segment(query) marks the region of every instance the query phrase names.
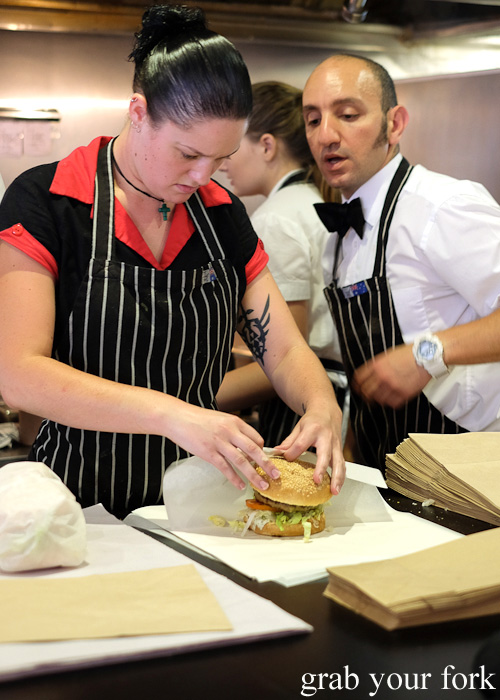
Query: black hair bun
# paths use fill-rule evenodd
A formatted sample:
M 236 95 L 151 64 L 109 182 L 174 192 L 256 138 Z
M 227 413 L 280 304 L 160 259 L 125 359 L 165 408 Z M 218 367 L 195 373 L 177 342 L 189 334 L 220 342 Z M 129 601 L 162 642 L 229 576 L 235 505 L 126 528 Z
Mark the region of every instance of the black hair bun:
M 182 5 L 156 5 L 148 8 L 143 14 L 141 31 L 135 34 L 136 44 L 129 58 L 139 65 L 146 58 L 157 45 L 181 34 L 197 35 L 206 33 L 207 29 L 204 12 L 199 8 Z

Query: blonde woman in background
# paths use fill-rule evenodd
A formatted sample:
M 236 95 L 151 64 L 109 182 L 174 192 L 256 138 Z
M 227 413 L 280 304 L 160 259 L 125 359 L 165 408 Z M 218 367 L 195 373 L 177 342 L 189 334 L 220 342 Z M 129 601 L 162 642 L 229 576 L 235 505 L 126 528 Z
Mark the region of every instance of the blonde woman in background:
M 313 161 L 305 135 L 300 90 L 283 82 L 269 81 L 252 85 L 253 106 L 248 129 L 238 151 L 225 161 L 220 169 L 229 179 L 231 188 L 238 197 L 263 195 L 267 198 L 251 217 L 252 225 L 263 242 L 269 257 L 268 266 L 301 332 L 323 364 L 333 384 L 341 408 L 347 403 L 345 375 L 341 363 L 337 334 L 322 290 L 331 267 L 326 260 L 322 267 L 323 250 L 330 235 L 315 213 L 314 204 L 324 201 L 314 181 Z M 265 374 L 256 362 L 233 370 L 226 375 L 217 397 L 219 407 L 226 411 L 235 411 L 259 404 L 259 432 L 268 446 L 277 446 L 289 433 L 300 418 L 276 394 Z M 346 426 L 348 411 L 344 409 L 344 422 Z

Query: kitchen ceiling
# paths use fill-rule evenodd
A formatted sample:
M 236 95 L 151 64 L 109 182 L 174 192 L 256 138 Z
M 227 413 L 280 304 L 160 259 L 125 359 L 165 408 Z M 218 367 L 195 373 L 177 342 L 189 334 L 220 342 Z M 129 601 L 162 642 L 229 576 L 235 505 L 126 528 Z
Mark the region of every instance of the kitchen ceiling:
M 346 21 L 349 9 L 358 10 L 358 14 L 362 16 L 365 24 L 384 24 L 412 31 L 442 30 L 460 26 L 487 22 L 500 22 L 500 0 L 460 0 L 456 1 L 446 0 L 238 0 L 232 2 L 228 0 L 221 0 L 217 2 L 197 2 L 200 7 L 204 5 L 217 11 L 225 8 L 238 14 L 246 14 L 250 16 L 261 13 L 273 17 L 305 18 L 331 22 Z
M 234 39 L 333 46 L 339 33 L 368 35 L 375 43 L 378 37 L 389 36 L 406 43 L 426 37 L 462 35 L 479 32 L 500 33 L 500 0 L 374 0 L 257 0 L 217 1 L 201 0 L 184 4 L 202 7 L 214 29 Z M 54 0 L 13 0 L 0 5 L 0 29 L 105 33 L 128 33 L 135 30 L 145 7 L 150 3 L 137 0 L 106 0 L 101 2 Z M 351 21 L 363 18 L 361 22 Z

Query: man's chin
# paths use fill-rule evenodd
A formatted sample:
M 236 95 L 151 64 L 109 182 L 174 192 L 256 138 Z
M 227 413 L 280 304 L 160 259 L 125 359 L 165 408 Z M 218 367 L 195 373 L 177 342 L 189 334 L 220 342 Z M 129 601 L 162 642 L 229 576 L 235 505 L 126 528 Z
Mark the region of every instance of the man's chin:
M 346 183 L 346 177 L 340 174 L 335 173 L 330 170 L 320 169 L 324 179 L 329 187 L 336 189 L 341 191 L 343 195 L 345 188 L 348 187 L 348 183 Z

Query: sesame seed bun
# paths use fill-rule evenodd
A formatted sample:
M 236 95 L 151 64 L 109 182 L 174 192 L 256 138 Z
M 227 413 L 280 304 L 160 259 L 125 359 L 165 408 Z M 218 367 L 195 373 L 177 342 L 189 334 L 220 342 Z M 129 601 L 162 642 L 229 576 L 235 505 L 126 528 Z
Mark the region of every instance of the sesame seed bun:
M 262 492 L 254 486 L 254 491 L 269 500 L 302 508 L 315 507 L 328 501 L 332 496 L 330 489 L 330 476 L 326 473 L 318 486 L 313 480 L 314 464 L 301 460 L 289 461 L 279 457 L 269 457 L 281 474 L 278 479 L 272 479 L 259 467 L 255 467 L 259 475 L 269 483 L 269 488 Z

